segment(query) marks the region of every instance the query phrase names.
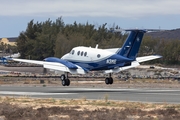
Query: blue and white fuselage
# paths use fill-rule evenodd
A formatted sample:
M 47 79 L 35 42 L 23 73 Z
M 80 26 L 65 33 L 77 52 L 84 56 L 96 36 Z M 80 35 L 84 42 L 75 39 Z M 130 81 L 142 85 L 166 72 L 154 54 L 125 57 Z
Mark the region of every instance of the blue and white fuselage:
M 66 60 L 82 67 L 88 70 L 88 71 L 95 70 L 105 70 L 112 69 L 116 67 L 121 67 L 128 63 L 132 62 L 133 60 L 122 56 L 115 53 L 109 51 L 105 49 L 101 49 L 88 47 L 79 46 L 81 47 L 76 47 L 72 49 L 70 53 L 64 55 L 61 59 Z

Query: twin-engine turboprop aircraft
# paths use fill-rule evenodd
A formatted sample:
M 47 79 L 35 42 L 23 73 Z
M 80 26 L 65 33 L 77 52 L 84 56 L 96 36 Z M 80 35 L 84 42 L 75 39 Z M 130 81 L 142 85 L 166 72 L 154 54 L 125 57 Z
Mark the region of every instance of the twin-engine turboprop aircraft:
M 131 32 L 127 38 L 122 48 L 104 49 L 99 49 L 96 45 L 96 48 L 87 47 L 81 46 L 73 48 L 70 52 L 64 55 L 61 59 L 54 57 L 49 57 L 44 59 L 44 61 L 29 60 L 23 59 L 19 59 L 11 58 L 15 61 L 30 63 L 38 64 L 43 65 L 44 68 L 52 69 L 53 70 L 62 71 L 65 73 L 61 75 L 62 85 L 64 86 L 68 86 L 70 85 L 70 81 L 68 78 L 68 73 L 75 74 L 85 74 L 89 72 L 90 71 L 97 71 L 99 70 L 104 71 L 104 74 L 109 74 L 109 77 L 105 78 L 105 83 L 108 84 L 113 84 L 113 79 L 111 76 L 112 73 L 116 73 L 126 69 L 132 68 L 137 66 L 140 65 L 139 63 L 159 58 L 161 58 L 161 56 L 155 55 L 140 57 L 136 57 L 138 53 L 140 46 L 144 33 L 148 32 L 149 30 L 139 29 L 130 29 L 124 31 L 129 31 Z

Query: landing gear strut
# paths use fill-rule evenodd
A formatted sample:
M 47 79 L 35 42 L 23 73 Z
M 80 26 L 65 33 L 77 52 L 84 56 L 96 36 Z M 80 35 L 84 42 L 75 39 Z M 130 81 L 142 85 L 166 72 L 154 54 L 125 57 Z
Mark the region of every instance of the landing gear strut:
M 111 74 L 110 72 L 109 77 L 105 78 L 105 82 L 108 86 L 108 84 L 113 84 L 113 77 L 112 79 Z
M 70 84 L 70 80 L 68 78 L 68 73 L 64 74 L 62 74 L 60 78 L 61 78 L 62 82 L 62 85 L 65 86 L 69 86 Z

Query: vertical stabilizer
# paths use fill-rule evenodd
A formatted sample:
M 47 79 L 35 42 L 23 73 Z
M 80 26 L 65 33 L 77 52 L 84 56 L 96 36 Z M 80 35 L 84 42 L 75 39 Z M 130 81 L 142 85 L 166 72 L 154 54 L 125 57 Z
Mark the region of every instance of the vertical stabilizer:
M 125 42 L 121 49 L 116 53 L 118 54 L 125 57 L 135 60 L 139 50 L 142 40 L 143 36 L 146 31 L 144 30 L 138 30 L 134 29 L 136 30 L 125 30 L 127 31 L 131 31 L 131 32 Z

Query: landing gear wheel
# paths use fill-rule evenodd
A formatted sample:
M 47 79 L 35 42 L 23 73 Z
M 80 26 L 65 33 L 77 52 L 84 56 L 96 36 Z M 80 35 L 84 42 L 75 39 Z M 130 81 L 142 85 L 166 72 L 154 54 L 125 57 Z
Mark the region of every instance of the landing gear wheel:
M 66 84 L 66 80 L 62 80 L 62 85 L 65 86 Z
M 107 78 L 105 78 L 105 83 L 108 84 L 113 84 L 113 78 L 111 77 Z
M 61 78 L 62 81 L 66 79 L 65 75 L 63 73 L 60 78 Z
M 70 80 L 68 79 L 66 79 L 66 85 L 69 86 L 70 84 Z
M 64 79 L 66 80 L 62 80 L 62 85 L 65 86 L 69 86 L 70 84 L 70 80 L 68 79 Z
M 108 84 L 109 84 L 109 78 L 105 78 L 105 83 Z
M 113 84 L 113 78 L 111 76 L 109 79 L 109 84 Z
M 64 74 L 63 73 L 60 77 L 60 78 L 62 81 L 62 86 L 69 86 L 70 84 L 70 80 L 68 78 L 68 73 Z

